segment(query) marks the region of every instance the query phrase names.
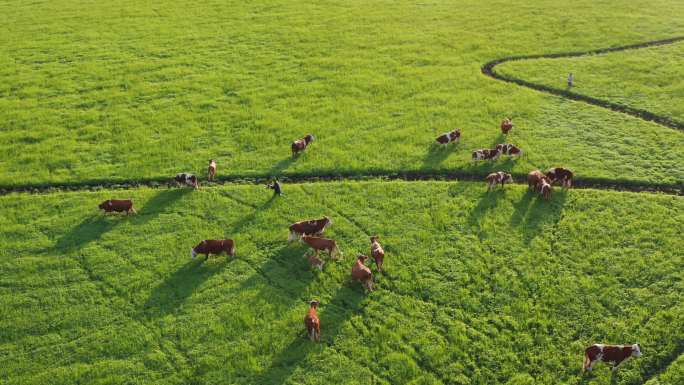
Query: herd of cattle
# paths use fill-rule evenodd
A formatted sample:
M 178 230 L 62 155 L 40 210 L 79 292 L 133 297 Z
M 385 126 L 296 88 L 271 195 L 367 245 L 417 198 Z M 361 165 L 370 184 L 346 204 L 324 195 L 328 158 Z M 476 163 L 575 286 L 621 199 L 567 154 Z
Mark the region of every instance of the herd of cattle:
M 299 240 L 313 251 L 307 258 L 312 267 L 322 271 L 325 262 L 319 257 L 321 251 L 325 251 L 331 259 L 336 260 L 342 255 L 335 240 L 322 237 L 324 230 L 333 223 L 328 216 L 322 218 L 296 222 L 289 226 L 288 242 Z M 638 357 L 642 354 L 640 344 L 620 345 L 595 344 L 585 349 L 583 370 L 591 371 L 594 363 L 600 361 L 612 363 L 615 370 L 631 357 Z M 557 167 L 549 169 L 545 174 L 538 170 L 531 171 L 528 175 L 528 188 L 534 188 L 544 199 L 549 199 L 552 191 L 552 185 L 559 183 L 564 189 L 572 186 L 573 173 L 568 169 Z M 231 239 L 214 240 L 208 239 L 202 241 L 191 249 L 191 257 L 195 258 L 199 254 L 205 255 L 205 261 L 211 255 L 219 255 L 223 253 L 229 256 L 235 256 L 236 248 L 235 241 Z M 373 291 L 373 273 L 365 263 L 369 257 L 359 253 L 351 268 L 351 278 L 359 283 L 369 292 Z M 473 161 L 484 160 L 496 160 L 500 155 L 519 156 L 523 153 L 519 148 L 511 144 L 497 144 L 494 149 L 482 149 L 474 151 L 472 155 Z M 321 325 L 317 312 L 320 301 L 312 300 L 304 319 L 308 337 L 313 341 L 320 341 Z M 114 212 L 136 213 L 131 200 L 119 200 L 109 199 L 98 206 L 107 213 Z M 377 235 L 370 237 L 370 255 L 374 260 L 378 272 L 382 272 L 385 253 Z M 486 176 L 487 191 L 491 191 L 495 185 L 514 182 L 510 173 L 499 171 Z M 173 180 L 178 184 L 199 188 L 199 182 L 197 176 L 187 173 L 178 173 Z M 291 148 L 293 157 L 304 151 L 315 138 L 310 134 L 293 142 Z M 438 144 L 445 146 L 459 141 L 461 133 L 458 129 L 439 136 L 436 140 Z M 217 166 L 215 160 L 210 160 L 207 171 L 209 182 L 215 178 Z M 502 134 L 507 135 L 513 127 L 511 120 L 507 118 L 501 124 Z

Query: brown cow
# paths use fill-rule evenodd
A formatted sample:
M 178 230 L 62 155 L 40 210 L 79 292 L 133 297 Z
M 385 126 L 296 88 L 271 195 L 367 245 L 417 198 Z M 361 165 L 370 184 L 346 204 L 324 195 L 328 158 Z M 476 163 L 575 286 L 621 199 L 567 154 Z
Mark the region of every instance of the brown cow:
M 199 188 L 199 184 L 198 179 L 195 175 L 188 173 L 182 172 L 184 173 L 179 173 L 175 176 L 174 181 L 179 185 L 184 185 L 191 186 L 197 189 Z
M 507 135 L 513 127 L 514 126 L 511 119 L 507 117 L 501 123 L 501 127 L 500 125 L 501 130 L 504 135 Z
M 509 157 L 518 156 L 518 157 L 522 155 L 522 150 L 519 149 L 519 148 L 512 144 L 497 144 L 495 149 L 499 150 L 502 155 L 508 155 Z
M 209 181 L 213 181 L 214 178 L 216 173 L 217 168 L 216 161 L 212 159 L 212 160 L 209 161 L 208 172 L 208 179 Z
M 583 368 L 585 370 L 592 371 L 592 367 L 595 362 L 600 360 L 609 363 L 613 363 L 612 371 L 617 370 L 620 365 L 632 357 L 641 357 L 641 349 L 639 344 L 625 345 L 617 345 L 595 344 L 585 349 Z
M 191 257 L 195 258 L 197 254 L 205 254 L 205 260 L 207 260 L 210 254 L 219 255 L 224 252 L 230 256 L 235 256 L 235 242 L 230 239 L 225 239 L 223 240 L 204 240 L 196 246 L 191 249 Z
M 289 226 L 289 231 L 288 242 L 290 242 L 301 238 L 302 235 L 321 235 L 327 226 L 331 225 L 332 223 L 331 219 L 326 216 L 320 219 L 315 219 L 297 222 Z
M 105 214 L 113 211 L 116 212 L 124 212 L 125 210 L 127 216 L 130 212 L 137 213 L 137 211 L 133 208 L 133 204 L 132 200 L 115 200 L 111 199 L 101 203 L 98 207 L 104 210 Z
M 352 267 L 352 279 L 361 282 L 364 287 L 369 291 L 373 291 L 373 286 L 372 273 L 368 267 L 364 265 L 365 261 L 369 258 L 366 255 L 359 254 L 357 258 Z
M 513 181 L 511 174 L 500 171 L 493 173 L 489 174 L 486 178 L 487 186 L 487 191 L 491 191 L 495 185 L 500 183 L 503 189 L 505 183 L 512 183 Z
M 291 146 L 292 154 L 293 157 L 299 153 L 299 152 L 303 152 L 307 147 L 314 139 L 313 135 L 309 134 L 304 137 L 300 139 L 294 141 Z
M 371 248 L 371 255 L 374 259 L 379 272 L 382 272 L 382 267 L 384 259 L 384 251 L 378 241 L 380 236 L 370 236 Z
M 473 151 L 472 156 L 472 161 L 487 160 L 493 160 L 491 161 L 498 159 L 501 154 L 501 151 L 497 149 L 481 149 Z
M 444 134 L 436 138 L 437 143 L 446 147 L 447 144 L 451 142 L 458 143 L 459 139 L 460 141 L 461 131 L 458 129 L 456 129 L 452 131 Z
M 304 323 L 307 330 L 308 337 L 313 341 L 320 342 L 320 321 L 317 314 L 317 306 L 321 303 L 315 299 L 310 302 L 310 307 L 304 319 Z
M 552 187 L 549 178 L 539 170 L 533 170 L 528 175 L 528 188 L 532 187 L 544 198 L 549 200 L 552 192 Z
M 331 258 L 336 259 L 340 252 L 335 240 L 305 235 L 299 239 L 304 243 L 310 246 L 315 252 L 316 258 L 319 254 L 320 250 L 326 250 L 329 254 Z
M 559 182 L 561 183 L 563 188 L 571 188 L 572 182 L 574 176 L 572 171 L 568 169 L 557 167 L 551 168 L 547 171 L 546 175 L 549 179 L 552 184 Z

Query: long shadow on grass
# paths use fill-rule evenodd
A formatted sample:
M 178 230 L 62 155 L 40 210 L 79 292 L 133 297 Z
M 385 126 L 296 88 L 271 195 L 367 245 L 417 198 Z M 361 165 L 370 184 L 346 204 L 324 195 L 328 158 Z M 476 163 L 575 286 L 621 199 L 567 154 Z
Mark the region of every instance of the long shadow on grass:
M 518 205 L 511 219 L 511 224 L 522 227 L 523 231 L 523 237 L 525 244 L 529 244 L 532 240 L 538 236 L 542 229 L 555 226 L 560 220 L 567 195 L 567 191 L 555 190 L 551 200 L 547 201 L 543 199 L 537 194 L 531 191 L 524 195 L 521 201 Z M 526 213 L 522 213 L 523 207 L 529 207 Z M 532 201 L 531 205 L 527 202 Z M 520 206 L 520 212 L 517 210 Z
M 489 192 L 486 191 L 486 187 L 482 187 L 485 191 L 480 195 L 480 199 L 477 205 L 471 211 L 466 223 L 467 227 L 476 229 L 479 234 L 480 228 L 480 221 L 486 217 L 488 212 L 497 206 L 499 200 L 504 198 L 505 193 L 505 189 L 500 187 L 500 186 Z
M 335 339 L 344 325 L 352 316 L 360 311 L 362 302 L 366 296 L 360 288 L 355 285 L 345 285 L 339 289 L 329 301 L 320 303 L 319 316 L 321 323 L 321 339 L 320 343 L 329 346 L 334 345 Z M 254 384 L 284 384 L 295 370 L 304 366 L 310 356 L 319 354 L 321 348 L 318 343 L 312 342 L 307 338 L 303 323 L 302 324 L 302 331 L 285 346 L 273 359 L 270 366 L 256 376 Z M 303 317 L 308 306 L 304 304 L 301 308 Z
M 292 164 L 297 161 L 302 154 L 295 157 L 288 157 L 279 161 L 271 167 L 267 175 L 274 176 L 280 176 L 282 172 L 288 168 Z
M 422 169 L 433 169 L 440 165 L 449 155 L 457 151 L 458 151 L 458 144 L 448 144 L 445 149 L 442 145 L 432 144 L 426 153 L 422 161 Z
M 189 190 L 164 190 L 157 194 L 145 204 L 142 208 L 138 207 L 138 214 L 134 214 L 128 215 L 115 213 L 106 215 L 95 207 L 93 209 L 93 214 L 86 218 L 79 224 L 57 240 L 54 246 L 55 250 L 61 253 L 67 253 L 81 248 L 91 242 L 98 240 L 103 235 L 122 223 L 130 222 L 137 225 L 147 222 L 159 214 L 163 208 L 172 204 L 186 194 Z

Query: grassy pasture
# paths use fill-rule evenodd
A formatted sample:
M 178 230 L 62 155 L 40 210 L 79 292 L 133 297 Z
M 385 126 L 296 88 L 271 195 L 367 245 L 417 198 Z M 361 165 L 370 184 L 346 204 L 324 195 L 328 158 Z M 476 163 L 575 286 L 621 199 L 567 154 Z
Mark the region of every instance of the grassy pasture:
M 526 60 L 502 64 L 497 69 L 500 73 L 558 88 L 566 88 L 568 72 L 573 72 L 575 79 L 574 86 L 571 90 L 577 93 L 603 99 L 638 108 L 684 121 L 684 65 L 684 41 L 672 45 L 573 58 L 546 59 Z
M 482 183 L 404 182 L 342 183 L 287 185 L 284 198 L 274 199 L 261 185 L 208 188 L 199 191 L 152 189 L 0 197 L 0 365 L 0 382 L 7 384 L 135 383 L 140 384 L 600 384 L 677 384 L 683 375 L 681 360 L 684 344 L 683 270 L 684 266 L 684 201 L 682 197 L 583 190 L 556 193 L 552 201 L 544 203 L 518 185 L 487 194 Z M 291 221 L 329 214 L 334 222 L 327 235 L 339 241 L 345 259 L 327 265 L 322 273 L 314 272 L 303 258 L 304 248 L 299 244 L 286 244 L 287 226 Z M 611 379 L 607 366 L 597 366 L 594 377 L 579 376 L 584 346 L 596 342 L 641 342 L 645 356 L 627 364 Z M 368 251 L 370 234 L 379 234 L 387 253 L 386 274 L 376 278 L 378 290 L 367 296 L 347 278 L 355 253 Z M 189 248 L 202 238 L 230 236 L 237 240 L 237 259 L 213 258 L 204 263 L 190 259 Z M 310 298 L 321 299 L 322 343 L 316 345 L 305 340 L 302 319 Z M 97 203 L 112 196 L 134 198 L 139 215 L 105 217 L 96 211 Z
M 59 0 L 47 2 L 0 2 L 0 144 L 0 185 L 162 177 L 181 171 L 202 172 L 208 159 L 217 158 L 221 175 L 321 174 L 347 172 L 463 169 L 481 172 L 502 168 L 521 172 L 554 165 L 571 167 L 580 175 L 673 183 L 684 179 L 684 137 L 681 133 L 608 111 L 499 82 L 481 75 L 480 65 L 501 56 L 588 49 L 665 38 L 684 33 L 684 2 L 669 0 L 575 1 L 571 9 L 558 0 L 522 1 L 333 1 L 265 0 L 255 2 L 204 0 L 189 4 L 170 0 L 109 2 Z M 529 156 L 517 162 L 471 166 L 468 162 L 471 150 L 500 143 L 498 124 L 508 114 L 518 123 L 509 140 L 523 148 Z M 464 130 L 462 142 L 456 150 L 436 152 L 430 145 L 436 136 L 457 126 Z M 308 153 L 296 161 L 289 160 L 289 142 L 310 132 L 318 138 Z

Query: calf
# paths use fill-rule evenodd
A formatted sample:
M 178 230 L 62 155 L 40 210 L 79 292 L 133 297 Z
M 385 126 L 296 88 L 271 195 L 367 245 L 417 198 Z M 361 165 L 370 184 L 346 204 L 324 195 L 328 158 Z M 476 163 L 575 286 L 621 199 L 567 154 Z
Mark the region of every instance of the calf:
M 501 151 L 497 149 L 481 149 L 474 151 L 472 154 L 472 161 L 489 160 L 496 160 L 501 155 Z
M 112 211 L 117 212 L 123 212 L 125 211 L 128 216 L 129 212 L 137 213 L 135 209 L 133 208 L 133 204 L 132 200 L 115 200 L 111 199 L 101 203 L 98 207 L 104 210 L 105 214 L 112 212 Z
M 223 240 L 204 240 L 196 246 L 191 249 L 191 257 L 194 258 L 199 254 L 205 254 L 205 260 L 207 260 L 210 254 L 219 255 L 224 252 L 230 256 L 235 256 L 235 242 L 230 239 L 225 239 Z
M 300 139 L 294 141 L 291 146 L 292 154 L 293 157 L 299 153 L 299 152 L 303 152 L 307 147 L 314 139 L 313 135 L 309 134 L 304 137 Z
M 365 261 L 369 258 L 366 255 L 359 254 L 356 261 L 353 263 L 351 275 L 353 280 L 361 282 L 364 287 L 369 291 L 373 291 L 373 285 L 372 274 L 369 268 L 364 265 Z
M 446 147 L 446 145 L 452 142 L 456 143 L 460 140 L 461 132 L 459 129 L 456 129 L 452 131 L 444 134 L 436 138 L 437 143 Z
M 326 216 L 322 218 L 297 222 L 289 226 L 289 231 L 288 242 L 295 241 L 293 240 L 300 239 L 304 235 L 321 235 L 327 226 L 331 225 L 332 223 L 331 219 Z
M 316 258 L 321 250 L 326 250 L 329 254 L 331 258 L 336 259 L 340 252 L 335 240 L 305 235 L 301 237 L 301 241 L 306 244 L 310 246 L 315 252 Z
M 546 175 L 549 179 L 552 184 L 560 182 L 563 188 L 571 188 L 572 182 L 574 176 L 572 171 L 568 169 L 557 167 L 554 168 L 551 168 L 547 171 Z
M 371 248 L 371 255 L 374 259 L 379 272 L 382 272 L 382 268 L 384 257 L 384 251 L 378 241 L 380 236 L 370 236 Z
M 486 177 L 487 187 L 487 191 L 491 191 L 495 185 L 500 183 L 503 189 L 505 183 L 512 183 L 513 181 L 511 174 L 500 171 L 500 172 L 491 173 Z
M 179 173 L 175 176 L 174 181 L 179 185 L 185 185 L 194 187 L 196 189 L 200 188 L 199 187 L 198 179 L 195 175 L 188 173 L 182 172 L 184 173 Z
M 508 134 L 513 127 L 513 124 L 510 118 L 505 118 L 501 123 L 500 127 L 503 134 L 506 135 Z
M 304 319 L 304 323 L 307 330 L 308 337 L 313 341 L 320 342 L 320 321 L 317 314 L 317 306 L 321 303 L 315 299 L 310 302 L 310 307 Z
M 318 258 L 316 254 L 307 257 L 307 259 L 311 265 L 315 268 L 320 269 L 318 270 L 322 272 L 323 266 L 325 262 L 319 258 Z
M 583 368 L 585 370 L 592 371 L 592 367 L 595 362 L 600 360 L 604 362 L 613 364 L 612 371 L 617 370 L 620 365 L 632 357 L 640 357 L 641 353 L 640 344 L 624 345 L 615 345 L 595 344 L 585 349 Z
M 495 149 L 499 150 L 502 155 L 507 155 L 510 157 L 517 156 L 521 156 L 523 151 L 519 149 L 519 148 L 512 144 L 497 144 Z
M 215 160 L 213 160 L 213 159 L 209 161 L 208 172 L 208 179 L 209 181 L 213 181 L 214 178 L 216 173 L 217 166 Z

